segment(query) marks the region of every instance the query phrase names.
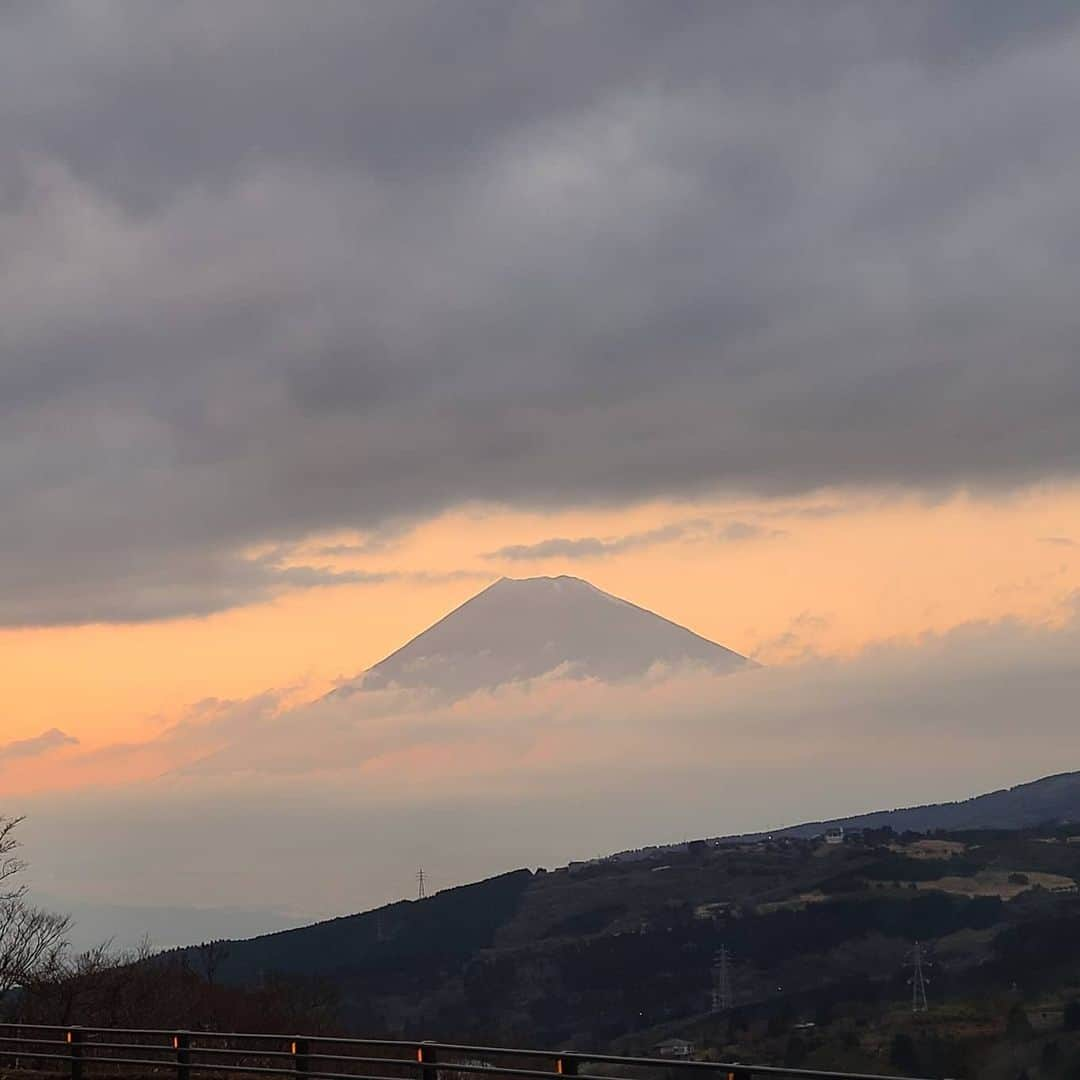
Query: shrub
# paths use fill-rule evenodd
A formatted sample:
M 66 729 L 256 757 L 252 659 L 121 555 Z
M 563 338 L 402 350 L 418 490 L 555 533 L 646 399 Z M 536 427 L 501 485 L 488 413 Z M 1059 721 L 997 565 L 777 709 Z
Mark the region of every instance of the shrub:
M 1020 1039 L 1029 1036 L 1032 1032 L 1032 1027 L 1028 1016 L 1022 1005 L 1016 1003 L 1010 1008 L 1006 1023 L 1006 1033 L 1009 1038 Z
M 1080 1000 L 1074 999 L 1066 1003 L 1064 1009 L 1063 1025 L 1066 1031 L 1075 1031 L 1080 1030 Z
M 1060 1064 L 1061 1058 L 1061 1051 L 1060 1044 L 1055 1040 L 1045 1044 L 1042 1051 L 1040 1061 L 1040 1072 L 1052 1071 Z
M 890 1050 L 890 1062 L 902 1071 L 909 1073 L 914 1073 L 918 1071 L 918 1060 L 913 1039 L 910 1035 L 904 1032 L 898 1032 L 893 1038 Z
M 791 1068 L 797 1068 L 805 1062 L 808 1050 L 805 1040 L 797 1034 L 793 1034 L 788 1041 L 784 1057 L 784 1065 Z

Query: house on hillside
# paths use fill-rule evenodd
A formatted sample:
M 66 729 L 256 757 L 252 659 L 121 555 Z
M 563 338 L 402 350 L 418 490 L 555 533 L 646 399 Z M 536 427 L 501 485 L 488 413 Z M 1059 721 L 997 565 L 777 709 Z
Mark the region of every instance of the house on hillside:
M 678 1038 L 670 1038 L 657 1044 L 654 1048 L 659 1057 L 675 1059 L 687 1059 L 693 1057 L 696 1047 L 694 1043 Z
M 615 862 L 614 857 L 610 856 L 604 856 L 578 861 L 571 861 L 568 865 L 568 871 L 572 874 L 577 874 L 589 869 Z
M 829 845 L 838 845 L 844 843 L 844 829 L 839 826 L 828 829 L 824 834 L 824 842 Z
M 731 901 L 716 901 L 695 906 L 693 914 L 695 919 L 704 921 L 720 919 L 732 913 L 735 904 Z

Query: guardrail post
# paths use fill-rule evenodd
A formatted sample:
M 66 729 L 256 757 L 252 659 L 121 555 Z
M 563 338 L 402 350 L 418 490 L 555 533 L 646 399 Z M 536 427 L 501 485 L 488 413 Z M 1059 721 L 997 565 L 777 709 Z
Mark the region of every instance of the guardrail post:
M 561 1076 L 577 1077 L 578 1073 L 578 1059 L 562 1052 L 556 1061 L 556 1073 Z
M 70 1080 L 82 1080 L 83 1074 L 83 1032 L 81 1028 L 73 1027 L 66 1032 L 66 1038 L 69 1048 L 70 1070 Z
M 176 1072 L 176 1080 L 190 1080 L 191 1071 L 190 1060 L 190 1032 L 180 1031 L 173 1034 L 172 1043 L 175 1052 Z
M 437 1060 L 438 1056 L 435 1043 L 425 1042 L 418 1045 L 417 1060 L 420 1066 L 419 1071 L 420 1080 L 438 1080 Z
M 294 1037 L 291 1043 L 291 1050 L 294 1060 L 294 1071 L 298 1078 L 306 1077 L 310 1070 L 310 1051 L 308 1039 L 300 1037 Z

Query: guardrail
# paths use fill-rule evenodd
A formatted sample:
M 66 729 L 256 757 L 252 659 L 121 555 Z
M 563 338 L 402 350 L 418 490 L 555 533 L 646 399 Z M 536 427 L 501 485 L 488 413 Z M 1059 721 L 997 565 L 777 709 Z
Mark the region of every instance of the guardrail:
M 623 1056 L 575 1051 L 546 1051 L 422 1042 L 211 1032 L 92 1028 L 0 1024 L 0 1071 L 7 1073 L 22 1071 L 80 1080 L 108 1077 L 186 1079 L 279 1076 L 297 1080 L 468 1080 L 475 1077 L 546 1080 L 564 1076 L 595 1077 L 599 1080 L 648 1080 L 658 1068 L 689 1077 L 707 1072 L 716 1080 L 787 1078 L 794 1080 L 896 1080 L 883 1076 L 732 1063 Z

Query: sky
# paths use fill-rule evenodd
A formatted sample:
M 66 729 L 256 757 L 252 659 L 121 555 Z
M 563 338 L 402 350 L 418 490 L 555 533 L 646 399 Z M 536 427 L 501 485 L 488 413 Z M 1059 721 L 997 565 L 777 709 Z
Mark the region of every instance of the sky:
M 409 0 L 144 4 L 14 0 L 0 8 L 0 813 L 28 813 L 26 844 L 41 888 L 62 903 L 212 906 L 324 915 L 401 895 L 422 860 L 436 883 L 669 839 L 969 793 L 1076 766 L 1076 738 L 1061 719 L 1075 682 L 1080 553 L 1080 17 L 1073 3 L 911 0 L 903 4 L 598 0 Z M 380 698 L 344 718 L 320 700 L 499 576 L 575 574 L 758 660 L 763 668 L 727 684 L 669 671 L 634 689 L 559 683 L 451 704 Z M 156 851 L 184 842 L 193 815 L 205 824 L 189 871 L 149 872 Z M 570 759 L 590 775 L 569 828 Z M 346 830 L 359 863 L 327 870 Z M 235 864 L 236 844 L 265 853 L 260 870 Z

